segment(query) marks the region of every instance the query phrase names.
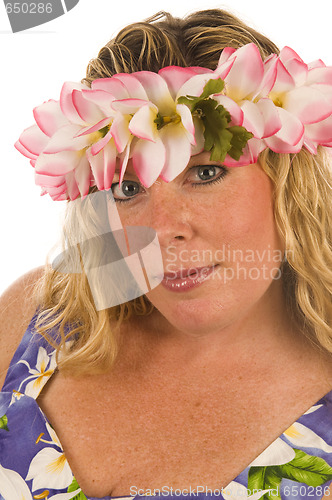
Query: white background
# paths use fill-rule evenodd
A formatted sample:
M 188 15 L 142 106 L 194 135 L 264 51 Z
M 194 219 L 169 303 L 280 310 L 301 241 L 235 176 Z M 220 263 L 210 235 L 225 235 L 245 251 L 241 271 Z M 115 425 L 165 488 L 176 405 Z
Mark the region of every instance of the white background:
M 33 124 L 32 108 L 51 98 L 58 99 L 63 81 L 80 81 L 85 74 L 86 65 L 91 58 L 96 56 L 100 48 L 123 27 L 132 22 L 140 21 L 163 9 L 181 17 L 196 10 L 219 7 L 233 12 L 250 25 L 267 35 L 281 48 L 285 45 L 292 47 L 307 62 L 320 58 L 328 65 L 332 65 L 332 38 L 331 34 L 332 0 L 316 0 L 312 2 L 304 0 L 227 0 L 222 3 L 193 0 L 80 0 L 77 6 L 63 16 L 44 25 L 20 33 L 12 34 L 3 1 L 0 6 L 1 100 L 0 114 L 1 140 L 0 251 L 0 293 L 18 277 L 30 269 L 43 264 L 47 253 L 56 242 L 60 231 L 60 221 L 65 202 L 54 202 L 47 196 L 39 197 L 40 189 L 34 185 L 34 174 L 28 160 L 15 150 L 13 145 L 23 129 Z

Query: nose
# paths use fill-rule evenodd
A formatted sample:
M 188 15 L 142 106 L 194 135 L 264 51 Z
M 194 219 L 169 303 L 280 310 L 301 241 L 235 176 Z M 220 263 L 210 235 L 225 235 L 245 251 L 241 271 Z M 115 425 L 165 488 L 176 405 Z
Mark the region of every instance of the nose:
M 149 217 L 150 221 L 150 225 L 157 233 L 159 241 L 161 247 L 166 248 L 170 246 L 174 246 L 178 247 L 184 245 L 194 237 L 193 220 L 193 215 L 190 203 L 182 193 L 182 195 L 174 188 L 169 184 L 163 182 L 159 184 L 151 195 L 149 208 L 150 212 Z

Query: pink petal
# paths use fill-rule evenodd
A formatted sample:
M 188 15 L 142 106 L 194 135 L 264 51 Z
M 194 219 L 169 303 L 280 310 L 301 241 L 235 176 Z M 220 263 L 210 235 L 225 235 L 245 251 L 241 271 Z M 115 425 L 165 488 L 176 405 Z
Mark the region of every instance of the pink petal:
M 129 98 L 131 99 L 117 100 L 113 101 L 112 104 L 112 109 L 123 114 L 132 114 L 136 113 L 136 111 L 142 107 L 147 105 L 148 101 L 144 100 L 136 99 Z
M 158 138 L 156 142 L 138 140 L 134 147 L 132 159 L 135 171 L 140 181 L 144 187 L 150 187 L 156 180 L 159 176 L 165 164 L 166 154 L 165 147 L 162 141 Z
M 20 142 L 19 140 L 15 142 L 14 147 L 22 154 L 28 158 L 32 159 L 33 160 L 37 159 L 38 156 L 29 152 Z
M 304 138 L 304 143 L 303 143 L 306 148 L 311 154 L 316 155 L 317 153 L 317 148 L 318 144 L 307 137 Z
M 263 62 L 258 48 L 255 44 L 251 43 L 238 49 L 232 56 L 234 59 L 234 63 L 228 74 L 225 78 L 226 88 L 226 94 L 235 100 L 241 100 L 250 97 L 251 94 L 255 92 L 257 88 L 261 83 L 264 73 Z
M 228 75 L 234 64 L 235 60 L 235 58 L 230 58 L 230 59 L 223 63 L 222 65 L 218 66 L 214 72 L 215 77 L 220 78 L 223 80 L 225 80 L 226 76 Z
M 311 87 L 304 86 L 295 89 L 286 95 L 284 106 L 290 113 L 294 115 L 305 124 L 315 123 L 328 117 L 332 112 L 332 99 L 330 103 L 323 93 L 318 90 Z
M 300 57 L 294 50 L 287 46 L 286 46 L 280 51 L 279 56 L 280 60 L 285 64 L 287 64 L 289 61 L 294 59 L 299 61 L 302 62 L 304 61 L 300 58 Z
M 253 95 L 253 99 L 257 99 L 259 96 L 263 98 L 267 97 L 274 85 L 277 76 L 278 58 L 276 54 L 272 54 L 269 58 L 264 61 L 264 74 L 260 85 L 256 92 Z
M 174 111 L 175 104 L 172 98 L 166 82 L 161 76 L 156 73 L 151 72 L 147 71 L 141 71 L 136 73 L 135 72 L 135 76 L 140 82 L 144 87 L 147 94 L 149 100 L 158 107 L 159 110 L 162 114 L 169 115 Z
M 91 146 L 91 153 L 93 156 L 99 153 L 106 145 L 111 139 L 112 137 L 110 130 L 105 136 Z
M 56 187 L 47 187 L 43 189 L 41 195 L 48 193 L 54 201 L 67 199 L 67 186 L 65 182 L 62 186 Z
M 181 96 L 187 96 L 185 95 L 196 96 L 200 96 L 203 91 L 204 87 L 209 80 L 213 79 L 217 79 L 220 77 L 214 72 L 212 73 L 205 73 L 196 75 L 191 78 L 184 83 L 177 93 L 176 100 Z
M 263 138 L 268 137 L 276 133 L 280 130 L 282 125 L 281 121 L 279 117 L 278 109 L 270 99 L 262 99 L 258 101 L 257 106 L 262 114 L 264 121 L 264 127 Z
M 177 113 L 179 114 L 181 118 L 181 122 L 185 130 L 187 138 L 193 146 L 194 145 L 196 144 L 195 135 L 195 128 L 194 126 L 192 114 L 187 106 L 183 104 L 177 104 L 176 109 Z
M 87 157 L 89 161 L 94 180 L 96 185 L 99 190 L 104 190 L 104 155 L 103 151 L 101 151 L 97 154 L 95 155 L 91 154 L 91 149 L 89 148 L 86 153 L 87 153 Z
M 264 141 L 260 139 L 252 138 L 248 142 L 239 160 L 235 160 L 228 155 L 226 157 L 224 161 L 223 160 L 223 165 L 230 167 L 239 167 L 257 163 L 258 158 L 260 153 L 265 149 L 266 149 L 266 145 Z
M 318 59 L 308 64 L 308 67 L 309 71 L 315 68 L 319 68 L 326 67 L 325 63 L 320 59 Z
M 35 168 L 37 173 L 53 176 L 65 175 L 70 171 L 75 169 L 79 163 L 82 157 L 81 153 L 74 151 L 64 151 L 54 154 L 41 154 L 37 159 Z
M 326 119 L 314 124 L 306 125 L 305 128 L 305 140 L 309 139 L 319 144 L 323 145 L 327 144 L 332 141 L 332 115 Z
M 225 107 L 225 109 L 229 112 L 231 116 L 231 120 L 230 124 L 231 126 L 236 125 L 242 126 L 244 117 L 243 112 L 240 106 L 234 101 L 228 97 L 223 95 L 219 95 L 214 97 L 215 100 L 220 104 Z
M 137 143 L 133 141 L 138 141 L 138 139 L 132 136 L 130 136 L 129 140 L 123 152 L 119 155 L 118 154 L 120 161 L 120 173 L 119 182 L 120 186 L 121 186 L 127 166 L 129 159 L 131 153 L 132 155 L 132 144 L 136 144 Z
M 60 96 L 60 106 L 63 113 L 67 118 L 71 122 L 76 124 L 85 125 L 85 123 L 77 112 L 73 102 L 72 94 L 74 90 L 78 90 L 89 89 L 86 85 L 74 82 L 65 82 L 63 85 Z
M 187 166 L 191 155 L 191 144 L 184 129 L 182 129 L 177 125 L 169 125 L 160 130 L 160 136 L 165 148 L 166 154 L 165 163 L 161 172 L 160 175 L 166 182 L 169 182 L 176 178 Z
M 140 108 L 134 115 L 129 124 L 129 131 L 134 135 L 140 138 L 155 142 L 157 137 L 157 125 L 153 122 L 156 118 L 158 110 L 155 105 L 147 105 Z
M 230 56 L 234 54 L 236 51 L 236 49 L 231 47 L 226 47 L 222 50 L 218 63 L 218 67 L 225 63 L 225 62 L 229 60 Z
M 19 141 L 23 148 L 32 154 L 32 155 L 37 156 L 42 152 L 47 145 L 49 141 L 49 137 L 42 132 L 37 125 L 34 125 L 24 130 L 20 136 Z
M 109 125 L 111 121 L 111 119 L 112 118 L 109 117 L 105 118 L 99 122 L 92 126 L 88 126 L 80 129 L 79 132 L 73 137 L 80 137 L 80 136 L 89 134 L 97 131 Z
M 67 119 L 62 112 L 60 106 L 60 101 L 50 100 L 37 107 L 33 111 L 34 117 L 38 126 L 46 135 L 50 137 L 60 128 L 68 123 Z
M 296 146 L 300 143 L 302 146 L 304 130 L 304 126 L 300 120 L 286 110 L 278 107 L 277 109 L 282 125 L 281 129 L 273 136 L 291 146 Z
M 287 70 L 279 58 L 276 67 L 276 77 L 275 82 L 270 92 L 278 93 L 283 94 L 281 93 L 287 92 L 291 90 L 295 87 L 295 82 L 293 78 Z
M 71 172 L 70 172 L 65 176 L 67 189 L 68 196 L 71 200 L 75 200 L 79 197 L 80 193 L 75 177 L 75 172 L 73 171 Z
M 265 141 L 268 147 L 273 151 L 277 153 L 289 153 L 287 154 L 295 153 L 299 152 L 301 150 L 303 143 L 303 136 L 302 139 L 295 145 L 291 145 L 281 140 L 275 135 L 265 139 Z
M 74 90 L 72 94 L 72 100 L 77 112 L 82 119 L 86 123 L 91 123 L 93 124 L 102 120 L 106 117 L 105 116 L 99 107 L 94 103 L 84 98 L 81 91 Z
M 304 85 L 306 81 L 308 73 L 308 68 L 306 64 L 302 61 L 295 59 L 293 59 L 286 63 L 285 62 L 285 66 L 287 70 L 291 75 L 296 83 L 296 85 Z
M 120 153 L 123 152 L 129 140 L 131 135 L 128 127 L 131 118 L 130 115 L 123 115 L 118 113 L 112 123 L 110 130 L 115 142 L 117 148 Z
M 249 132 L 253 133 L 255 138 L 261 138 L 264 134 L 265 125 L 263 117 L 258 106 L 254 103 L 250 101 L 244 101 L 241 107 L 244 114 L 243 125 Z
M 142 100 L 149 100 L 145 90 L 143 86 L 138 79 L 136 79 L 134 75 L 125 73 L 115 74 L 114 78 L 122 83 L 127 91 L 129 97 Z
M 320 67 L 312 69 L 308 72 L 308 77 L 306 83 L 307 85 L 311 85 L 316 83 L 323 84 L 332 85 L 332 68 L 331 66 L 329 67 Z
M 130 97 L 130 96 L 123 83 L 119 79 L 115 77 L 97 79 L 92 82 L 91 87 L 94 90 L 102 90 L 112 95 L 116 99 L 125 99 Z
M 197 74 L 197 68 L 185 68 L 174 66 L 169 66 L 159 70 L 158 74 L 165 80 L 167 84 L 172 97 L 175 101 L 175 99 L 179 90 L 186 81 Z M 212 70 L 205 68 L 198 68 L 200 69 L 199 73 L 207 73 L 211 74 Z
M 113 145 L 110 144 L 102 150 L 96 155 L 91 154 L 91 151 L 87 150 L 87 153 L 93 175 L 95 183 L 99 190 L 111 189 L 110 188 L 112 184 L 115 171 L 116 163 L 116 157 L 117 153 L 113 140 Z
M 89 162 L 86 156 L 87 155 L 83 155 L 75 169 L 75 179 L 82 197 L 84 197 L 88 194 L 90 186 L 92 175 Z
M 57 188 L 58 187 L 62 187 L 65 183 L 65 178 L 63 175 L 55 176 L 46 175 L 35 172 L 35 182 L 36 184 L 45 188 L 53 187 Z
M 67 150 L 72 151 L 77 151 L 82 149 L 90 145 L 91 140 L 90 136 L 85 136 L 77 137 L 77 134 L 81 128 L 79 125 L 70 124 L 65 126 L 58 130 L 48 142 L 47 146 L 43 152 L 52 154 Z
M 82 90 L 81 92 L 83 96 L 86 100 L 91 102 L 98 106 L 106 116 L 111 115 L 111 106 L 112 102 L 115 98 L 107 92 L 103 90 L 95 90 L 89 89 L 87 90 Z
M 104 155 L 104 188 L 107 190 L 111 188 L 114 176 L 116 166 L 117 152 L 114 141 L 110 141 L 104 149 L 103 151 Z

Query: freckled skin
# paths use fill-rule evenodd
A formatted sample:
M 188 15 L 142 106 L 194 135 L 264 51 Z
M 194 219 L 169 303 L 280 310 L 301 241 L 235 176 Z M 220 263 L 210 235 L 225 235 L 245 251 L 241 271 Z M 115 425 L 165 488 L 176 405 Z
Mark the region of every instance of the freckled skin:
M 281 279 L 274 279 L 281 264 L 270 257 L 276 254 L 283 255 L 284 247 L 276 227 L 273 211 L 273 187 L 271 181 L 258 164 L 241 167 L 228 168 L 225 176 L 220 182 L 210 185 L 192 185 L 191 167 L 202 165 L 219 165 L 209 160 L 209 153 L 204 152 L 191 158 L 186 170 L 170 183 L 158 180 L 154 185 L 138 194 L 129 202 L 117 204 L 123 225 L 143 225 L 153 227 L 157 232 L 162 252 L 165 272 L 219 264 L 214 273 L 201 285 L 184 293 L 176 294 L 160 285 L 146 295 L 169 325 L 188 332 L 206 332 L 222 328 L 252 312 L 257 305 L 263 306 L 269 299 L 282 301 Z M 222 258 L 221 249 L 232 250 Z M 134 176 L 129 173 L 127 179 L 135 180 Z M 202 255 L 202 260 L 198 261 L 197 255 Z M 185 262 L 180 256 L 185 255 Z

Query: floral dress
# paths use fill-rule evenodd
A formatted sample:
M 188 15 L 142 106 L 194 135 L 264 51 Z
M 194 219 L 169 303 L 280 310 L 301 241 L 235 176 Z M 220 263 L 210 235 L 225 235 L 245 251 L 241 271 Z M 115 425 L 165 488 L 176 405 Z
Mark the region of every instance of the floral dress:
M 31 322 L 11 362 L 3 388 L 0 394 L 0 500 L 35 500 L 39 499 L 52 500 L 97 500 L 84 495 L 73 475 L 55 431 L 37 404 L 36 399 L 56 368 L 55 351 L 40 335 L 34 335 L 35 316 Z M 166 486 L 160 491 L 151 490 L 137 491 L 125 497 L 103 497 L 103 500 L 114 498 L 141 498 L 153 496 L 158 500 L 166 496 L 173 496 L 191 500 L 217 497 L 221 500 L 286 500 L 290 498 L 300 500 L 332 499 L 332 487 L 330 483 L 332 479 L 332 390 L 301 416 L 273 442 L 226 487 L 216 490 L 210 490 L 203 485 L 197 485 L 196 490 L 174 490 Z

